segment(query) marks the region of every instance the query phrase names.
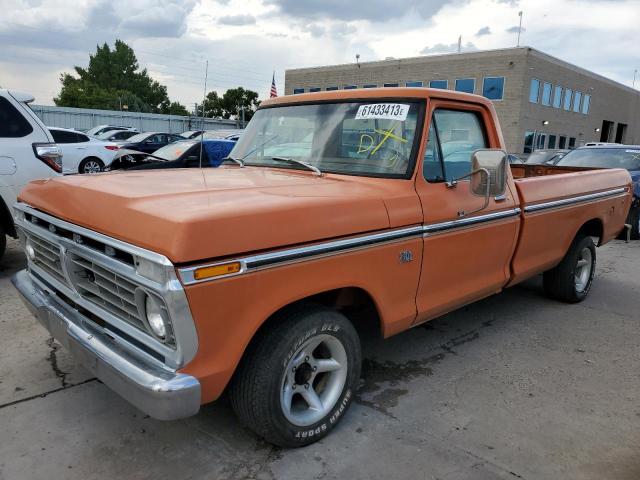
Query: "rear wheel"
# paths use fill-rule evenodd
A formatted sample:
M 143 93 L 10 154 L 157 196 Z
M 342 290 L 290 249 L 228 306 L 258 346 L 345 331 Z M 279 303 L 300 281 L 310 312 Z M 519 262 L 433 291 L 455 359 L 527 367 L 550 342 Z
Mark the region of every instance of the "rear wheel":
M 574 240 L 563 260 L 554 268 L 544 273 L 544 288 L 548 295 L 564 302 L 575 303 L 582 301 L 588 294 L 591 288 L 595 272 L 596 260 L 595 246 L 591 237 L 579 235 Z
M 640 240 L 640 202 L 631 209 L 629 213 L 627 223 L 631 224 L 631 239 L 636 240 Z
M 96 157 L 87 157 L 80 163 L 79 168 L 79 173 L 83 174 L 92 173 L 98 173 L 102 171 L 104 167 L 104 163 L 100 159 Z
M 6 250 L 6 234 L 4 226 L 0 223 L 0 261 L 2 258 Z
M 286 313 L 250 347 L 233 380 L 230 389 L 232 407 L 244 425 L 251 429 L 271 443 L 285 447 L 297 447 L 310 444 L 324 437 L 340 420 L 352 401 L 360 375 L 361 355 L 359 338 L 351 323 L 341 313 L 319 306 L 308 306 Z

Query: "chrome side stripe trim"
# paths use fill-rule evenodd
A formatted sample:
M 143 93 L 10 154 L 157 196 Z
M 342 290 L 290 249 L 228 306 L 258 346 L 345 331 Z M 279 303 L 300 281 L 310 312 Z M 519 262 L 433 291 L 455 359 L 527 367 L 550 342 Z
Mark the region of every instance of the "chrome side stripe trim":
M 297 262 L 340 253 L 365 247 L 372 246 L 419 236 L 422 234 L 422 225 L 345 239 L 326 242 L 308 246 L 295 248 L 240 258 L 231 259 L 226 261 L 199 265 L 192 267 L 179 268 L 179 273 L 183 283 L 187 285 L 225 278 L 276 265 Z M 200 268 L 226 264 L 234 262 L 239 262 L 241 266 L 240 271 L 225 275 L 221 275 L 213 278 L 200 280 L 195 280 L 195 271 Z
M 596 193 L 578 196 L 554 201 L 531 205 L 527 205 L 524 209 L 525 213 L 535 212 L 547 209 L 557 208 L 604 198 L 616 196 L 628 192 L 627 186 Z
M 512 217 L 520 214 L 520 208 L 473 217 L 423 226 L 415 226 L 339 240 L 331 241 L 308 246 L 231 259 L 225 261 L 182 268 L 179 269 L 180 278 L 185 285 L 195 284 L 225 278 L 279 265 L 303 261 L 343 253 L 349 251 L 425 235 L 481 223 Z M 195 270 L 202 268 L 228 264 L 236 262 L 240 263 L 240 270 L 237 272 L 200 280 L 195 280 Z
M 473 225 L 507 218 L 521 214 L 521 208 L 514 208 L 507 210 L 481 215 L 450 221 L 426 225 L 422 228 L 425 236 L 441 232 Z

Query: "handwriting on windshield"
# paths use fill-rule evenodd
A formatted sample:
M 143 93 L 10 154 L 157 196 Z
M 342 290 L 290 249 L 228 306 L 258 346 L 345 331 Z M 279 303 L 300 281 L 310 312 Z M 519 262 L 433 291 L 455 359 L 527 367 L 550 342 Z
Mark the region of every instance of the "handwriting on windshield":
M 372 135 L 368 134 L 361 134 L 358 149 L 358 154 L 370 152 L 370 155 L 374 155 L 390 138 L 401 143 L 407 143 L 407 139 L 397 135 L 394 133 L 395 127 L 393 127 L 387 130 L 374 129 L 374 132 L 380 135 L 378 144 Z

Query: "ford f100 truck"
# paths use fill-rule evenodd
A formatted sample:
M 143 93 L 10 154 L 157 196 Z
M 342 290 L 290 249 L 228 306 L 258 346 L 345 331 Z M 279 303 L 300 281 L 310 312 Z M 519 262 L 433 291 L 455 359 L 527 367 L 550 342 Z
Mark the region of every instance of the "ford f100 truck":
M 32 311 L 52 335 L 105 384 L 151 417 L 170 420 L 192 415 L 226 391 L 241 422 L 274 444 L 291 447 L 312 443 L 326 435 L 344 415 L 357 392 L 362 358 L 359 336 L 367 328 L 386 338 L 542 273 L 547 294 L 565 302 L 581 302 L 591 290 L 596 262 L 596 246 L 607 243 L 621 232 L 631 203 L 630 177 L 627 171 L 508 164 L 493 103 L 482 97 L 444 90 L 387 88 L 295 95 L 264 101 L 221 168 L 132 171 L 34 181 L 23 190 L 14 211 L 29 265 L 12 280 Z

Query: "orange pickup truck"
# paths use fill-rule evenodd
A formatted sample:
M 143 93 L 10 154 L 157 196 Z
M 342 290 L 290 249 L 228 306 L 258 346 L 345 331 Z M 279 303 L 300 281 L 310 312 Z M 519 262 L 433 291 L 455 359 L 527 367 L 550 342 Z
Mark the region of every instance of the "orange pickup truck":
M 339 422 L 356 394 L 362 361 L 359 334 L 370 328 L 386 338 L 543 272 L 547 294 L 566 303 L 582 301 L 593 284 L 597 245 L 605 244 L 621 232 L 632 199 L 628 171 L 508 165 L 497 117 L 491 102 L 478 96 L 442 90 L 387 88 L 294 95 L 263 102 L 229 157 L 220 168 L 162 170 L 74 176 L 32 182 L 21 194 L 14 210 L 29 265 L 12 280 L 39 321 L 99 379 L 138 408 L 158 419 L 175 419 L 197 414 L 201 405 L 216 400 L 226 389 L 239 420 L 272 443 L 284 446 L 302 446 L 322 438 Z

